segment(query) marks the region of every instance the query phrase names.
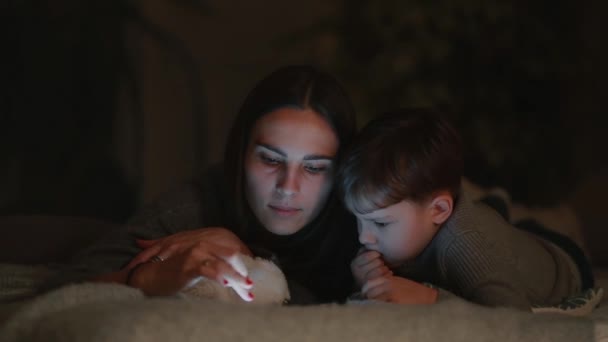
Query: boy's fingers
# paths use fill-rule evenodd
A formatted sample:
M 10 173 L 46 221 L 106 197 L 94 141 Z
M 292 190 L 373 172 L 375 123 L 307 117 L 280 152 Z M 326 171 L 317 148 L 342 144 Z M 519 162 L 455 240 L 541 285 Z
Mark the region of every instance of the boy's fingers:
M 368 280 L 363 286 L 361 290 L 361 291 L 364 295 L 368 296 L 368 292 L 372 291 L 375 288 L 380 287 L 387 282 L 387 278 L 376 278 L 374 279 Z
M 356 255 L 358 256 L 363 253 L 369 250 L 367 248 L 363 246 L 364 247 L 360 247 L 359 250 L 358 250 Z
M 368 289 L 368 291 L 364 293 L 367 298 L 370 299 L 385 301 L 389 301 L 390 297 L 390 292 L 387 287 L 385 283 L 381 283 L 377 285 Z M 380 278 L 378 279 L 382 279 L 384 278 Z
M 375 259 L 364 265 L 359 267 L 359 268 L 363 273 L 367 273 L 373 270 L 378 268 L 385 267 L 384 263 L 379 259 Z
M 392 274 L 392 271 L 385 266 L 381 266 L 383 267 L 377 267 L 372 269 L 367 272 L 365 276 L 367 279 L 371 279 L 386 275 Z
M 381 256 L 381 255 L 378 251 L 372 250 L 368 250 L 364 252 L 359 256 L 363 256 L 366 258 L 370 259 L 370 260 L 378 258 L 382 257 Z
M 382 289 L 375 288 L 378 289 L 377 292 L 373 293 L 369 293 L 366 298 L 370 299 L 375 300 L 386 302 L 390 302 L 390 294 L 382 288 Z
M 375 251 L 367 251 L 356 257 L 353 261 L 353 265 L 356 267 L 360 267 L 365 265 L 375 260 L 380 260 L 380 253 L 379 253 Z

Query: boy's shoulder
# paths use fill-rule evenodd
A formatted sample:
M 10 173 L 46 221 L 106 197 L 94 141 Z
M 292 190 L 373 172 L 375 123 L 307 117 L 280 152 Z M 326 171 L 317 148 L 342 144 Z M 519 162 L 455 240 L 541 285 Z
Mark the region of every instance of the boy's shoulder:
M 463 257 L 472 253 L 483 253 L 501 244 L 499 240 L 508 235 L 513 228 L 509 223 L 504 220 L 502 216 L 485 204 L 474 201 L 464 191 L 455 202 L 454 211 L 439 230 L 433 242 L 436 246 L 435 250 L 444 257 L 452 258 Z
M 466 191 L 462 191 L 459 196 L 454 202 L 454 208 L 452 213 L 440 229 L 439 232 L 454 237 L 466 235 L 474 232 L 478 232 L 482 234 L 491 234 L 492 231 L 512 228 L 512 226 L 495 210 L 486 204 L 482 202 L 474 200 Z

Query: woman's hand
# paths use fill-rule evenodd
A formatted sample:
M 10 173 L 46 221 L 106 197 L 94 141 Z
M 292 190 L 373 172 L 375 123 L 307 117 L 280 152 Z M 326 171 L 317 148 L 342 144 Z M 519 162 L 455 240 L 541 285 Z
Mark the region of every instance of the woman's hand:
M 163 260 L 170 258 L 173 254 L 187 250 L 198 244 L 202 244 L 201 247 L 208 248 L 213 253 L 216 246 L 226 248 L 218 254 L 224 253 L 226 249 L 230 250 L 230 254 L 234 254 L 239 253 L 252 256 L 252 254 L 246 245 L 232 232 L 226 228 L 218 227 L 209 227 L 193 230 L 180 232 L 163 238 L 152 240 L 144 240 L 140 239 L 136 240 L 137 245 L 144 249 L 125 267 L 129 269 L 138 264 L 149 261 L 153 257 L 157 257 Z
M 249 286 L 251 282 L 246 276 L 246 270 L 235 270 L 227 261 L 238 253 L 252 256 L 251 252 L 247 247 L 235 234 L 226 228 L 211 227 L 177 233 L 166 237 L 154 240 L 136 240 L 137 244 L 144 249 L 124 269 L 128 271 L 140 264 L 145 263 L 132 273 L 129 285 L 140 288 L 149 295 L 163 295 L 172 294 L 189 286 L 200 276 L 215 280 L 225 285 L 228 283 L 237 284 L 241 286 Z M 154 260 L 163 262 L 149 262 Z
M 202 277 L 215 280 L 226 286 L 230 285 L 248 289 L 254 284 L 241 270 L 235 270 L 228 262 L 234 255 L 233 250 L 210 242 L 202 241 L 186 249 L 179 250 L 163 261 L 143 263 L 132 272 L 128 285 L 139 288 L 147 295 L 172 295 L 195 284 Z
M 380 253 L 372 250 L 368 250 L 364 247 L 359 249 L 357 256 L 356 256 L 351 263 L 351 270 L 358 286 L 360 287 L 369 281 L 378 277 L 391 276 L 393 275 L 392 271 L 387 267 L 382 258 Z
M 432 304 L 437 301 L 438 291 L 422 284 L 405 278 L 393 276 L 376 278 L 366 282 L 362 289 L 362 293 L 366 298 L 370 299 L 399 304 Z

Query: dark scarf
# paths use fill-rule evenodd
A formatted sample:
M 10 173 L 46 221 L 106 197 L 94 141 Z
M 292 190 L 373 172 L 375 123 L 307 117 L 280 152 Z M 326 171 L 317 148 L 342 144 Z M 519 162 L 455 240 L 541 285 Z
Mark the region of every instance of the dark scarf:
M 355 219 L 336 201 L 334 197 L 330 196 L 328 204 L 316 219 L 294 234 L 284 236 L 271 233 L 256 221 L 248 229 L 248 234 L 244 239 L 254 250 L 254 254 L 257 248 L 268 251 L 276 257 L 279 265 L 290 281 L 294 281 L 311 291 L 319 302 L 343 301 L 350 293 L 353 287 L 353 281 L 350 269 L 350 263 L 354 257 L 358 248 L 356 225 Z

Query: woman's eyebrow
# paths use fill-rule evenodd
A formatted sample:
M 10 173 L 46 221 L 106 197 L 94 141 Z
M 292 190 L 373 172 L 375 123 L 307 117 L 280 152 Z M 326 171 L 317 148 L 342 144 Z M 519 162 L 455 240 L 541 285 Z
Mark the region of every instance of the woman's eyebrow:
M 331 156 L 319 154 L 310 154 L 312 155 L 307 155 L 302 159 L 307 161 L 318 160 L 325 160 L 332 161 L 336 158 L 333 156 Z M 267 144 L 258 142 L 256 145 L 263 148 L 271 151 L 280 155 L 287 158 L 287 154 L 285 152 L 278 148 Z
M 280 149 L 263 143 L 256 143 L 256 145 L 265 149 L 269 150 L 282 156 L 285 157 L 288 155 Z
M 309 161 L 314 160 L 324 160 L 333 161 L 335 157 L 331 156 L 321 155 L 316 155 L 312 154 L 314 155 L 308 155 L 303 158 L 303 160 Z

